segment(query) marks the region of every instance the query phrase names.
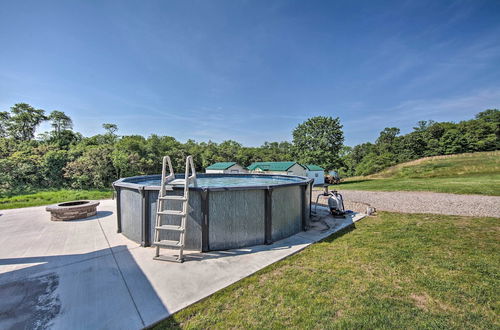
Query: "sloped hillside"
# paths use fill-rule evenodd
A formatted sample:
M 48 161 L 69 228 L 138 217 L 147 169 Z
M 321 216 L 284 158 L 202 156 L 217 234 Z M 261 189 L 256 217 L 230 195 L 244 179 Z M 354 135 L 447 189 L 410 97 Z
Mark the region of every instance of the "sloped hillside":
M 423 158 L 394 166 L 375 174 L 369 176 L 348 178 L 342 183 L 340 189 L 378 190 L 383 191 L 429 191 L 464 194 L 500 195 L 500 151 L 493 152 L 483 152 L 441 156 Z

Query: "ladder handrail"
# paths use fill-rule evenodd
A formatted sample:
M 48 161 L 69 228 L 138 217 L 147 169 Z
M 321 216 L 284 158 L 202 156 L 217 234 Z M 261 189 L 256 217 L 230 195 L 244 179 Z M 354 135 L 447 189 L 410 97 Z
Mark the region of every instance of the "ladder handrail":
M 185 176 L 185 181 L 184 194 L 186 198 L 186 192 L 188 192 L 189 186 L 189 185 L 193 179 L 196 185 L 196 173 L 193 161 L 193 157 L 190 155 L 186 157 Z M 190 174 L 189 176 L 190 172 L 191 170 L 191 176 Z
M 160 193 L 159 195 L 163 197 L 165 194 L 165 184 L 174 179 L 175 179 L 175 175 L 171 161 L 170 157 L 168 155 L 163 157 L 162 166 L 161 184 Z M 166 168 L 168 164 L 169 173 L 167 177 L 166 173 Z

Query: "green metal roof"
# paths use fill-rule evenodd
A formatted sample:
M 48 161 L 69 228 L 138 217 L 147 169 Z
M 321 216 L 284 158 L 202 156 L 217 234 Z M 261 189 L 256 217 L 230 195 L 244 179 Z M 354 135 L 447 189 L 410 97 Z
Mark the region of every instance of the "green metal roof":
M 307 167 L 305 168 L 311 171 L 324 171 L 324 169 L 317 165 L 312 164 L 308 164 L 303 166 Z
M 290 168 L 295 164 L 298 164 L 295 162 L 255 162 L 246 168 L 249 170 L 254 170 L 258 168 L 262 170 L 263 171 L 286 171 Z
M 227 169 L 236 164 L 236 162 L 217 162 L 207 167 L 206 169 L 213 170 L 223 170 Z

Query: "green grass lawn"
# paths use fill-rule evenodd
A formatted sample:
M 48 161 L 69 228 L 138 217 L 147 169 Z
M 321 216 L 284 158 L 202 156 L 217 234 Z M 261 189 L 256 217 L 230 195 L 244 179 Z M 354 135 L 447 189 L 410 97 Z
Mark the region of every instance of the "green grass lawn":
M 500 152 L 496 151 L 425 158 L 395 166 L 374 175 L 363 177 L 346 178 L 340 185 L 331 187 L 341 190 L 365 190 L 388 191 L 427 191 L 463 194 L 500 195 Z
M 157 325 L 154 329 L 175 328 L 295 328 L 341 328 L 360 329 L 383 328 L 494 328 L 499 329 L 500 266 L 499 221 L 493 218 L 480 218 L 434 215 L 414 215 L 383 212 L 377 217 L 367 218 L 356 224 L 356 228 L 335 234 L 327 239 L 309 247 L 299 253 L 266 268 L 179 312 Z
M 87 199 L 93 200 L 102 199 L 107 199 L 112 198 L 113 192 L 110 190 L 65 190 L 49 191 L 44 191 L 7 197 L 0 197 L 0 209 L 8 209 L 34 206 L 47 205 L 67 201 Z

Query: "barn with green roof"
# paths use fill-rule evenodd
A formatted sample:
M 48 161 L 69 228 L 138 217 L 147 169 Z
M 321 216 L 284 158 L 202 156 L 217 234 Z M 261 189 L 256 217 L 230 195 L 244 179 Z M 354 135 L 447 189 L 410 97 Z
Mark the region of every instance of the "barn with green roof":
M 306 176 L 306 168 L 302 165 L 296 162 L 288 161 L 281 162 L 255 162 L 246 168 L 252 173 L 275 174 L 295 175 L 302 176 Z
M 206 167 L 205 172 L 208 173 L 217 173 L 232 174 L 236 174 L 247 173 L 247 170 L 235 162 L 218 162 Z

